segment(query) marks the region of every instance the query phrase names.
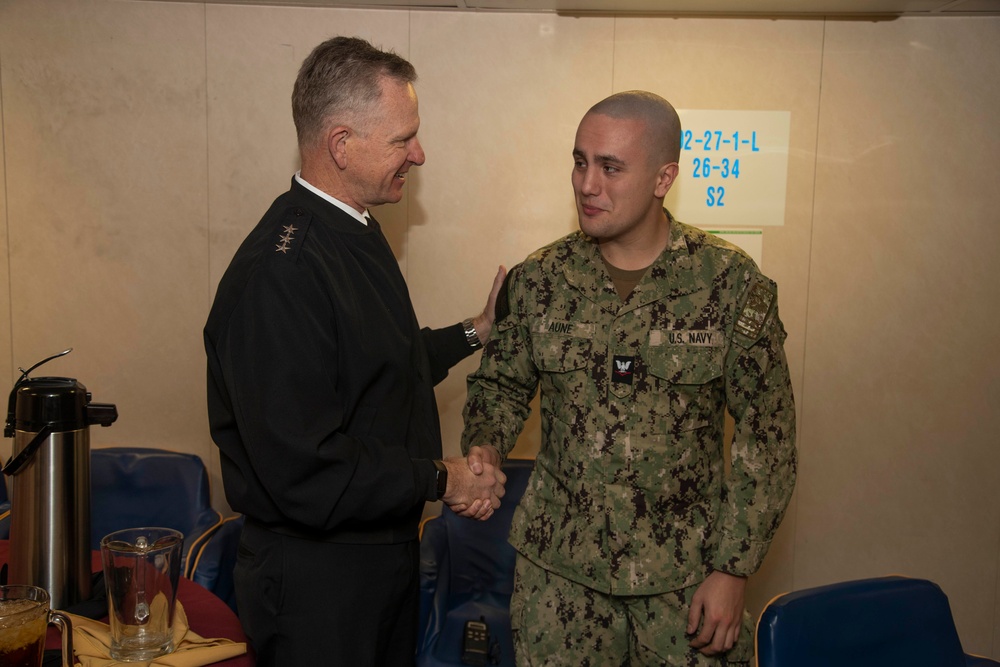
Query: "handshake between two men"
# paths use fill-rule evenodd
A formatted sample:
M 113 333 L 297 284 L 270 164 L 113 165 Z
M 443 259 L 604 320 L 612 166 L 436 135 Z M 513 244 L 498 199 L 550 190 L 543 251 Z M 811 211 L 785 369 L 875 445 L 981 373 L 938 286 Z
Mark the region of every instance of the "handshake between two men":
M 501 499 L 505 493 L 506 476 L 500 468 L 501 458 L 498 452 L 493 446 L 472 446 L 467 457 L 453 457 L 442 460 L 448 472 L 448 485 L 442 500 L 459 516 L 480 520 L 488 520 L 500 506 Z

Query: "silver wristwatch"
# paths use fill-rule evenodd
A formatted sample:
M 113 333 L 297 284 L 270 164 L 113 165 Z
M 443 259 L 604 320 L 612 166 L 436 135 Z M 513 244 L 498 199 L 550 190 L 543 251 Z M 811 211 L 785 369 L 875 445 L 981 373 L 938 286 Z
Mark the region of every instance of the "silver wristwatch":
M 465 332 L 466 339 L 469 345 L 473 350 L 481 348 L 482 344 L 474 325 L 473 320 L 471 318 L 463 320 L 462 324 Z

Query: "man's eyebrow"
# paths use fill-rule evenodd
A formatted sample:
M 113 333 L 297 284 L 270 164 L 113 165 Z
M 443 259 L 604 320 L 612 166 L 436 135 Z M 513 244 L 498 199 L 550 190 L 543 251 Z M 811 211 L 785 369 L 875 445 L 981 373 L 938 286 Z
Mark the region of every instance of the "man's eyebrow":
M 415 127 L 411 125 L 401 130 L 399 134 L 392 138 L 391 141 L 408 141 L 417 135 L 419 131 L 419 123 L 417 123 Z
M 603 164 L 611 163 L 624 166 L 627 162 L 625 160 L 614 155 L 606 154 L 599 154 L 594 156 L 594 161 L 600 163 L 605 163 Z M 574 149 L 573 153 L 574 157 L 586 157 L 582 151 Z

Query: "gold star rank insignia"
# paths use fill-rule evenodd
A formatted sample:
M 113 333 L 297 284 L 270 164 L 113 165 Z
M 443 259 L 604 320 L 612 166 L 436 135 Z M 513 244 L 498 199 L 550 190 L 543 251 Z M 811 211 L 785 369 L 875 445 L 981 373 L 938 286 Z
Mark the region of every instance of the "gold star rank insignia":
M 299 229 L 290 224 L 291 225 L 283 226 L 283 232 L 285 232 L 278 237 L 280 242 L 276 246 L 276 251 L 286 254 L 290 247 L 290 243 L 294 238 L 294 233 Z

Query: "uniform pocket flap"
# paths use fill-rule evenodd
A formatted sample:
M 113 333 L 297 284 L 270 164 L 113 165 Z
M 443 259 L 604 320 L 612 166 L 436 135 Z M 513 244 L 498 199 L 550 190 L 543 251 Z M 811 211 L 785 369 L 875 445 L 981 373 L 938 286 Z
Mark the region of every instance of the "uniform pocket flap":
M 591 357 L 591 344 L 589 340 L 553 334 L 539 335 L 535 334 L 533 356 L 536 365 L 541 371 L 557 373 L 567 372 L 581 369 L 587 366 Z
M 705 384 L 721 376 L 723 372 L 723 347 L 657 346 L 649 350 L 649 373 L 672 384 L 693 385 Z

